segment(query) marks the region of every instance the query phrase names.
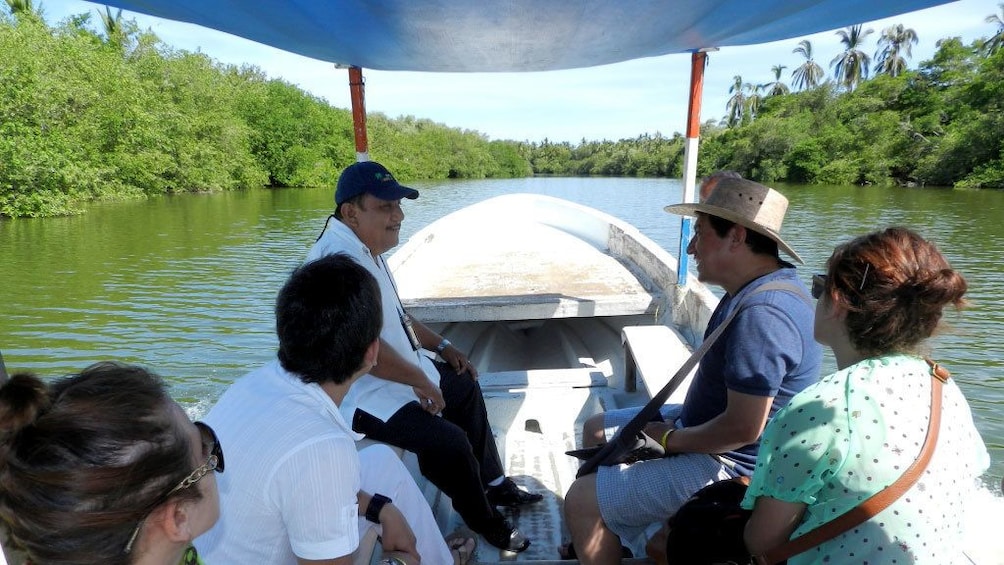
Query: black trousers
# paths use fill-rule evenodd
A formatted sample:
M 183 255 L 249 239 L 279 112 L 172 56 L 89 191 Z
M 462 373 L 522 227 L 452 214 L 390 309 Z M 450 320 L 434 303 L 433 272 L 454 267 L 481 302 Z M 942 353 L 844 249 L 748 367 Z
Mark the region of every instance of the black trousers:
M 352 424 L 353 430 L 371 439 L 393 445 L 416 453 L 421 473 L 452 500 L 453 506 L 468 526 L 477 531 L 482 530 L 496 511 L 488 502 L 485 491 L 487 483 L 503 475 L 503 468 L 492 431 L 489 425 L 484 401 L 479 384 L 466 373 L 459 375 L 446 363 L 435 361 L 435 365 L 441 376 L 440 385 L 446 405 L 441 418 L 423 410 L 417 400 L 401 407 L 386 423 L 359 408 L 355 411 Z

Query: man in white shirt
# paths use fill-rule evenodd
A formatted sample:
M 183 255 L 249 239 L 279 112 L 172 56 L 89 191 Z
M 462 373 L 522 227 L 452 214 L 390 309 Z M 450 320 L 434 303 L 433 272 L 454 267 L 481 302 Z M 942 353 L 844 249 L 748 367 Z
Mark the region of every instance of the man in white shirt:
M 380 344 L 378 338 L 382 321 L 379 286 L 366 270 L 345 255 L 333 255 L 297 268 L 283 287 L 277 299 L 276 319 L 279 342 L 278 359 L 234 382 L 206 417 L 227 447 L 227 477 L 218 481 L 222 511 L 217 525 L 195 542 L 206 563 L 272 565 L 310 564 L 333 565 L 351 564 L 361 538 L 369 528 L 379 528 L 385 557 L 398 559 L 407 564 L 454 562 L 421 491 L 395 453 L 386 446 L 377 445 L 357 452 L 355 443 L 360 438 L 343 419 L 338 408 L 355 381 L 375 364 Z
M 541 501 L 542 495 L 521 490 L 504 472 L 490 427 L 476 371 L 465 355 L 440 335 L 406 313 L 382 254 L 397 245 L 403 215 L 401 198 L 417 199 L 419 191 L 400 185 L 383 165 L 372 161 L 355 163 L 342 171 L 335 194 L 336 210 L 309 254 L 308 260 L 339 252 L 350 255 L 379 281 L 382 295 L 384 323 L 380 333 L 381 344 L 376 366 L 356 383 L 341 406 L 343 416 L 352 422 L 353 429 L 374 440 L 388 443 L 416 453 L 423 475 L 450 497 L 457 512 L 472 529 L 498 548 L 519 552 L 527 548 L 530 542 L 500 514 L 496 506 L 517 506 Z M 422 350 L 438 353 L 446 362 L 433 362 Z

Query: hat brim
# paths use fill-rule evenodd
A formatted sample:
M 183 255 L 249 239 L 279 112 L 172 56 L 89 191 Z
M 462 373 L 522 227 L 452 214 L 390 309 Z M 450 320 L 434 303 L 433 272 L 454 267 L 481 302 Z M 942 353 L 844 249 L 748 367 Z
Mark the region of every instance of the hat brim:
M 382 200 L 389 201 L 405 199 L 417 199 L 419 196 L 419 191 L 396 183 L 390 186 L 384 185 L 379 185 L 377 190 L 372 190 L 364 189 L 364 192 Z
M 415 189 L 398 184 L 395 188 L 388 192 L 392 192 L 390 200 L 407 199 L 417 199 L 419 196 L 419 191 Z
M 780 250 L 784 252 L 799 264 L 805 264 L 800 256 L 773 230 L 749 220 L 727 209 L 703 203 L 685 203 L 665 206 L 664 211 L 673 214 L 687 216 L 694 216 L 698 213 L 702 213 L 715 216 L 743 226 L 769 238 L 777 243 Z

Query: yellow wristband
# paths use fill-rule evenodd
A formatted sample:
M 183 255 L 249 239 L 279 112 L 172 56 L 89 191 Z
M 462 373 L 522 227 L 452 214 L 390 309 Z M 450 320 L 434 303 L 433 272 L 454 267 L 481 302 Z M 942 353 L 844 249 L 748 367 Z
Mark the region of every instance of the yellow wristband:
M 669 437 L 672 433 L 676 431 L 676 427 L 671 428 L 664 433 L 661 438 L 660 443 L 664 450 L 668 451 L 667 442 Z

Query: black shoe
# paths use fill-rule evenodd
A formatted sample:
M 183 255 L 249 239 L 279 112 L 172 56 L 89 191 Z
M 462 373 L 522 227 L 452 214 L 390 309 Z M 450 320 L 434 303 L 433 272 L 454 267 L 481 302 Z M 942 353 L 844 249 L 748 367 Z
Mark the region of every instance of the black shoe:
M 495 515 L 491 518 L 486 526 L 483 530 L 478 532 L 490 544 L 500 549 L 518 553 L 526 550 L 530 546 L 530 541 L 501 514 L 496 511 Z
M 538 493 L 533 493 L 520 489 L 513 480 L 507 477 L 499 485 L 489 487 L 486 494 L 489 502 L 494 506 L 515 507 L 538 502 L 542 500 L 543 496 Z

